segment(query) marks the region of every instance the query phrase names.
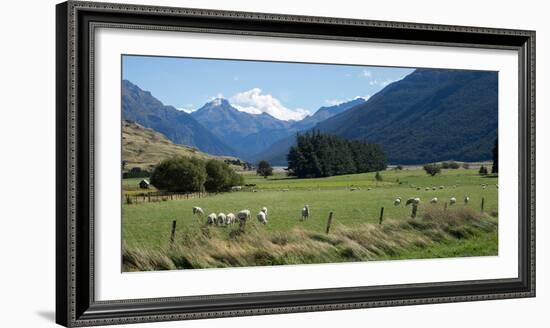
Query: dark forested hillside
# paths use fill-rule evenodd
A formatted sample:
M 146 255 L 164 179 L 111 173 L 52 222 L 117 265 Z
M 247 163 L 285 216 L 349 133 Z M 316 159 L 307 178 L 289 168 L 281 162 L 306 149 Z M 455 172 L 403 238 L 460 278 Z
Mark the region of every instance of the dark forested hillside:
M 391 163 L 411 164 L 416 163 L 424 163 L 451 159 L 465 161 L 473 161 L 490 159 L 494 141 L 497 136 L 498 120 L 498 72 L 434 69 L 418 69 L 402 80 L 391 84 L 371 98 L 365 103 L 324 121 L 317 126 L 321 131 L 335 134 L 350 139 L 366 140 L 382 145 Z

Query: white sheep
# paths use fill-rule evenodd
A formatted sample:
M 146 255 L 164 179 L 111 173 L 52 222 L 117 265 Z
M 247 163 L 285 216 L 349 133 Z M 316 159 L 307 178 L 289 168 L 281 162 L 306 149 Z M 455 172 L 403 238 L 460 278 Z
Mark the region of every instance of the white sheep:
M 399 206 L 401 203 L 401 199 L 402 198 L 398 197 L 394 200 L 394 206 Z
M 416 197 L 412 197 L 408 198 L 406 203 L 405 206 L 412 204 L 414 205 L 418 205 L 420 202 L 420 198 Z
M 204 216 L 204 212 L 202 208 L 200 207 L 193 207 L 193 216 L 197 215 L 198 216 L 200 217 L 198 218 L 202 218 Z
M 309 205 L 305 205 L 302 209 L 302 220 L 307 219 L 308 219 L 311 213 L 310 210 Z
M 470 199 L 470 197 L 469 196 L 465 196 L 464 200 L 464 204 L 467 205 L 469 203 Z
M 432 188 L 432 190 L 436 191 L 434 190 L 438 189 L 434 186 Z
M 219 213 L 217 216 L 217 224 L 220 225 L 225 225 L 227 223 L 226 220 L 226 215 L 223 213 Z
M 215 224 L 217 221 L 217 217 L 216 213 L 212 213 L 207 216 L 206 224 L 207 223 L 209 225 Z
M 457 204 L 456 203 L 456 199 L 455 197 L 451 197 L 449 203 L 451 205 Z
M 267 217 L 268 211 L 267 207 L 262 207 L 261 212 L 265 213 Z
M 267 218 L 266 214 L 262 211 L 261 211 L 257 214 L 257 218 L 259 222 L 263 224 L 267 224 Z
M 236 222 L 236 218 L 235 214 L 231 213 L 228 213 L 226 216 L 226 220 L 227 224 L 232 224 Z
M 242 222 L 246 222 L 250 217 L 250 211 L 246 209 L 245 210 L 241 210 L 241 211 L 237 213 L 237 218 Z
M 438 199 L 439 198 L 435 197 L 431 199 L 430 202 L 432 204 L 437 204 L 438 200 Z
M 445 186 L 441 185 L 440 184 L 439 189 L 444 189 L 444 187 Z

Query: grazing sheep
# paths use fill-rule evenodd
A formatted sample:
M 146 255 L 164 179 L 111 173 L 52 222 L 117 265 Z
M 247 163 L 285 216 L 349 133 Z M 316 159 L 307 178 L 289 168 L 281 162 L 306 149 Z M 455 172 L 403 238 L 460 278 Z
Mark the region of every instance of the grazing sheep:
M 419 187 L 416 188 L 417 192 L 418 191 L 422 189 Z
M 348 190 L 352 191 L 356 191 L 358 189 L 356 187 L 352 187 Z
M 267 217 L 268 211 L 267 207 L 262 207 L 261 212 L 265 213 Z
M 291 190 L 287 188 L 286 188 L 285 189 L 281 189 L 282 192 L 287 192 Z
M 425 191 L 429 191 L 431 189 L 429 187 L 425 187 Z
M 467 205 L 469 203 L 470 199 L 470 197 L 469 196 L 465 196 L 464 200 L 464 204 Z
M 440 184 L 439 189 L 444 189 L 444 187 L 445 186 L 441 185 Z
M 250 211 L 246 209 L 245 210 L 241 210 L 241 211 L 237 213 L 237 218 L 238 218 L 240 222 L 246 222 L 250 217 Z
M 220 225 L 225 225 L 227 223 L 226 219 L 226 215 L 223 213 L 219 213 L 217 216 L 217 224 Z
M 370 188 L 367 188 L 368 191 L 372 190 L 372 188 L 368 187 Z
M 397 197 L 394 201 L 394 206 L 400 206 L 401 202 L 401 198 L 399 197 Z
M 226 216 L 226 223 L 229 224 L 227 225 L 232 224 L 236 222 L 236 218 L 235 214 L 231 213 L 228 213 Z
M 301 219 L 304 220 L 304 219 L 308 219 L 311 213 L 310 212 L 309 206 L 307 205 L 305 205 L 302 209 L 302 215 Z
M 242 186 L 232 186 L 231 189 L 231 191 L 240 191 L 242 190 Z
M 217 221 L 217 217 L 216 213 L 212 213 L 207 216 L 206 224 L 207 223 L 209 225 L 215 224 Z
M 267 225 L 267 218 L 266 214 L 262 211 L 261 211 L 257 214 L 257 218 L 259 222 L 265 225 L 266 223 Z
M 201 219 L 204 215 L 204 212 L 202 208 L 200 207 L 193 207 L 193 216 L 198 215 Z
M 411 204 L 416 205 L 418 205 L 420 202 L 420 198 L 416 197 L 417 198 L 413 197 L 410 197 L 412 198 L 408 198 L 406 203 L 405 206 L 407 206 Z
M 437 204 L 438 200 L 438 199 L 439 198 L 435 197 L 431 199 L 430 202 L 432 204 Z
M 457 204 L 456 203 L 456 199 L 455 197 L 451 197 L 449 203 L 451 205 Z
M 434 186 L 432 188 L 432 190 L 436 191 L 434 190 L 438 189 Z

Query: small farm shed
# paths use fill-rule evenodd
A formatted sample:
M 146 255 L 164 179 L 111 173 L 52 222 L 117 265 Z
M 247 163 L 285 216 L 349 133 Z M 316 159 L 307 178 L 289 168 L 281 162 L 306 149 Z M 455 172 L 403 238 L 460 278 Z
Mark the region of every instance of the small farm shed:
M 139 188 L 142 189 L 149 189 L 150 183 L 146 180 L 144 179 L 139 182 Z

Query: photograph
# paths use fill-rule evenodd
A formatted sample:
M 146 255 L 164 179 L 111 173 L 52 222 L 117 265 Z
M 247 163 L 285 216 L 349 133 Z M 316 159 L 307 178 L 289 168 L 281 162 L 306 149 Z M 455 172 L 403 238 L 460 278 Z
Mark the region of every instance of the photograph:
M 122 141 L 121 154 L 122 272 L 232 268 L 241 267 L 476 257 L 499 256 L 499 186 L 498 181 L 499 71 L 439 68 L 374 66 L 349 64 L 249 60 L 228 58 L 201 58 L 121 54 L 121 87 L 120 109 Z

